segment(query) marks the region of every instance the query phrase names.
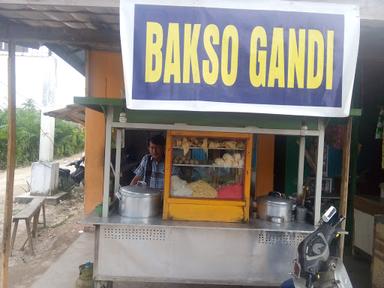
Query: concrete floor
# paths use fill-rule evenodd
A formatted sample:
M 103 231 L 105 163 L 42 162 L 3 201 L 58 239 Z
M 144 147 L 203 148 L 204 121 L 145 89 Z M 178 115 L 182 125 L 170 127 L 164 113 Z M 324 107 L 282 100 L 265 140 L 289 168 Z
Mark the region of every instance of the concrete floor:
M 30 288 L 41 288 L 50 287 L 61 288 L 76 287 L 75 284 L 79 273 L 78 266 L 88 261 L 93 262 L 94 244 L 94 233 L 83 233 L 57 260 L 44 274 L 40 276 L 38 280 Z M 345 255 L 344 260 L 345 264 L 354 287 L 357 288 L 364 288 L 371 287 L 370 280 L 370 266 L 367 260 L 360 258 L 355 258 L 350 255 Z M 113 288 L 188 288 L 219 287 L 221 286 L 205 285 L 168 284 L 170 283 L 157 284 L 141 283 L 114 283 Z
M 76 280 L 79 274 L 79 270 L 78 266 L 88 261 L 93 262 L 94 252 L 94 233 L 82 233 L 79 237 L 50 267 L 36 282 L 34 282 L 31 288 L 44 288 L 48 287 L 63 288 L 69 288 L 76 287 Z

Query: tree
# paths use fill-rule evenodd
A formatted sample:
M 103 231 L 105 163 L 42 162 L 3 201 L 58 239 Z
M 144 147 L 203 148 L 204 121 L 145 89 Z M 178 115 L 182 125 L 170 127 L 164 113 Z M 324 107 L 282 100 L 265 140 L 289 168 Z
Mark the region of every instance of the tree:
M 36 107 L 32 99 L 28 99 L 21 107 L 16 109 L 16 166 L 26 165 L 38 160 L 39 154 L 40 123 L 41 113 Z M 58 158 L 71 155 L 82 151 L 84 146 L 84 134 L 83 129 L 79 125 L 61 120 L 57 120 L 56 123 L 54 145 L 54 157 Z M 7 141 L 8 137 L 7 110 L 0 110 L 0 169 L 5 169 L 7 161 Z
M 72 155 L 81 151 L 84 149 L 84 132 L 81 126 L 65 121 L 61 120 L 57 120 L 55 127 L 55 138 L 54 157 L 58 158 L 67 156 Z

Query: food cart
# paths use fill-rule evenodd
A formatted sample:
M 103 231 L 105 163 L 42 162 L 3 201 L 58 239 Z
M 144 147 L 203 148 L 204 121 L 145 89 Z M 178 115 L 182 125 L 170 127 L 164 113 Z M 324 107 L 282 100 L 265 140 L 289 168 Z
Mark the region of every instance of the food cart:
M 121 1 L 121 34 L 127 107 L 119 100 L 76 98 L 76 103 L 104 112 L 106 123 L 103 208 L 101 217 L 94 213 L 88 216 L 85 221 L 96 226 L 94 277 L 98 286 L 105 285 L 104 281 L 129 281 L 258 285 L 277 285 L 289 277 L 291 262 L 295 257 L 298 244 L 314 229 L 320 218 L 320 210 L 325 121 L 326 117 L 347 117 L 349 113 L 358 43 L 358 10 L 355 6 L 287 3 L 281 3 L 279 12 L 264 4 L 225 1 L 219 4 L 206 1 L 184 1 L 183 6 L 168 2 L 146 1 Z M 276 223 L 252 217 L 250 185 L 252 142 L 253 136 L 260 134 L 300 136 L 300 144 L 297 191 L 300 196 L 303 186 L 305 149 L 306 137 L 317 137 L 316 181 L 313 223 L 284 222 Z M 122 136 L 124 129 L 163 130 L 167 133 L 163 203 L 163 215 L 147 218 L 129 218 L 120 216 L 110 205 L 110 172 L 112 139 L 116 148 L 113 185 L 115 194 L 120 186 L 120 171 Z M 309 48 L 317 57 L 308 52 L 308 63 L 316 60 L 316 69 L 324 69 L 323 84 L 311 87 L 285 87 L 283 76 L 278 73 L 280 57 L 284 57 L 284 42 L 288 38 L 272 19 L 282 17 L 283 27 L 300 27 L 300 20 L 290 22 L 292 13 L 299 17 L 303 13 L 308 32 L 294 31 L 290 34 L 308 33 Z M 203 60 L 201 78 L 193 64 L 202 51 L 196 48 L 183 63 L 188 66 L 183 75 L 177 73 L 180 63 L 180 43 L 184 43 L 183 51 L 192 49 L 193 35 L 202 27 L 190 25 L 200 21 L 204 29 L 202 42 L 209 59 Z M 265 50 L 270 53 L 271 71 L 264 72 L 275 79 L 267 85 L 253 66 L 263 67 L 260 58 L 256 60 L 254 51 L 263 46 L 263 35 L 268 33 L 273 46 Z M 225 56 L 226 49 L 221 50 L 221 65 L 226 64 L 228 69 L 221 69 L 220 76 L 214 75 L 216 59 L 213 44 L 218 45 L 215 37 L 222 32 L 221 45 L 231 52 L 230 58 Z M 236 63 L 234 55 L 241 55 L 242 44 L 233 44 L 245 37 L 251 43 L 246 55 L 250 58 L 248 76 L 237 68 L 244 63 L 243 54 Z M 253 102 L 233 95 L 243 94 L 248 98 L 256 92 L 260 92 Z M 246 88 L 237 87 L 236 76 L 242 84 L 247 78 L 251 83 Z M 309 65 L 306 74 L 315 73 L 313 81 L 319 76 Z M 300 86 L 300 73 L 296 66 L 296 84 Z M 324 32 L 323 44 L 319 44 L 319 32 Z M 182 174 L 172 175 L 172 168 L 178 168 Z M 237 9 L 243 5 L 251 10 Z M 267 97 L 277 97 L 269 103 Z M 264 21 L 254 23 L 255 17 Z M 230 18 L 233 25 L 225 25 Z M 307 103 L 298 103 L 303 97 Z M 330 7 L 334 12 L 326 14 Z M 164 67 L 158 64 L 164 59 Z M 244 36 L 243 31 L 253 35 Z M 350 30 L 344 29 L 347 22 Z M 185 31 L 182 37 L 177 33 Z M 222 101 L 220 97 L 231 99 Z
M 182 198 L 172 197 L 170 188 L 165 188 L 164 196 L 163 216 L 141 219 L 121 217 L 114 209 L 109 214 L 109 169 L 111 145 L 111 136 L 107 136 L 105 164 L 107 168 L 104 177 L 106 189 L 102 218 L 95 213 L 91 214 L 85 221 L 96 226 L 94 271 L 96 280 L 121 281 L 129 280 L 135 281 L 229 284 L 276 284 L 289 276 L 291 260 L 295 258 L 297 245 L 315 228 L 311 223 L 302 224 L 294 222 L 278 224 L 258 219 L 249 219 L 250 199 L 249 180 L 243 181 L 248 191 L 242 196 L 235 200 L 204 198 L 193 199 L 189 195 Z M 216 138 L 240 136 L 249 141 L 249 135 L 264 133 L 301 136 L 304 140 L 307 136 L 318 137 L 320 145 L 324 140 L 324 127 L 319 119 L 319 129 L 304 129 L 290 130 L 225 127 L 226 132 L 217 132 L 218 127 L 183 125 L 173 125 L 113 122 L 112 106 L 104 103 L 98 99 L 99 105 L 108 107 L 106 132 L 116 129 L 116 161 L 115 174 L 119 175 L 121 137 L 123 129 L 146 129 L 167 130 L 169 135 L 199 135 L 204 138 L 214 132 Z M 232 167 L 212 166 L 214 170 L 232 171 Z M 177 166 L 208 166 L 209 164 L 181 164 Z M 170 165 L 171 157 L 167 151 L 166 167 Z M 119 177 L 115 177 L 116 193 L 119 186 Z M 86 105 L 87 99 L 78 98 L 77 101 Z M 322 164 L 322 154 L 319 148 L 318 161 Z M 316 223 L 320 216 L 320 206 L 316 212 Z M 167 141 L 167 150 L 172 149 L 171 141 Z M 169 219 L 188 219 L 188 221 Z M 171 184 L 166 181 L 165 187 Z M 190 215 L 188 208 L 193 210 Z M 304 158 L 299 160 L 304 164 Z M 119 113 L 114 113 L 117 118 Z M 321 195 L 319 190 L 316 195 Z M 322 169 L 320 164 L 318 169 Z

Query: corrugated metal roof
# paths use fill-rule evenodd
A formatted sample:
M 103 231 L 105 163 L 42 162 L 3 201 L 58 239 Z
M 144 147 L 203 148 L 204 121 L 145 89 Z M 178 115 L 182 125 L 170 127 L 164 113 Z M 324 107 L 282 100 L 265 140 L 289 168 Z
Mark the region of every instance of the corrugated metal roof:
M 73 122 L 83 125 L 84 125 L 85 121 L 85 108 L 82 106 L 75 104 L 71 104 L 73 105 L 68 105 L 64 108 L 59 109 L 50 111 L 44 113 L 44 115 L 50 116 L 55 118 Z
M 5 41 L 11 39 L 18 41 L 34 41 L 44 44 L 55 42 L 59 42 L 66 45 L 70 45 L 86 49 L 90 48 L 97 49 L 117 50 L 120 48 L 119 27 L 119 11 L 118 7 L 103 7 L 70 5 L 64 6 L 49 5 L 0 3 L 0 22 L 2 29 L 0 29 L 0 39 Z M 28 35 L 24 32 L 28 30 Z M 93 1 L 86 1 L 90 3 Z

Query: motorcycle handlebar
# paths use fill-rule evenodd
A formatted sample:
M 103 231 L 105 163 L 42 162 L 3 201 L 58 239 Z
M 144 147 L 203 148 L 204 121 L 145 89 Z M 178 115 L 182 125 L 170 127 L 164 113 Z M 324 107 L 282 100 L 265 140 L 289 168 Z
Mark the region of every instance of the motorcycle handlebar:
M 81 159 L 73 161 L 66 165 L 67 166 L 73 166 L 77 167 L 79 166 L 84 162 L 85 158 L 86 157 L 82 157 Z

